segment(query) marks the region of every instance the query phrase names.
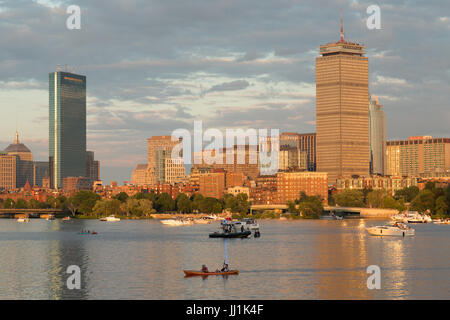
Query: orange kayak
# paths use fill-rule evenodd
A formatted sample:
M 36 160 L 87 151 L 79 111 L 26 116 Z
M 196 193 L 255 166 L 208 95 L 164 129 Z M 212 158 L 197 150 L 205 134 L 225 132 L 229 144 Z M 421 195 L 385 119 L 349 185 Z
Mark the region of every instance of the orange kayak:
M 235 275 L 239 273 L 239 271 L 237 270 L 231 270 L 224 272 L 206 272 L 190 270 L 183 270 L 186 276 L 186 277 L 191 276 L 200 276 L 219 275 Z

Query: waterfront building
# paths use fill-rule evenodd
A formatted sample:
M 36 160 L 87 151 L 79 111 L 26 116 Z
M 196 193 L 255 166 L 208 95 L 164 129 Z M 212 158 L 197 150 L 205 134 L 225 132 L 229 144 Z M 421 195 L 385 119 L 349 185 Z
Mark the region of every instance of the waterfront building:
M 426 176 L 430 177 L 435 176 L 445 176 L 446 172 L 450 172 L 450 138 L 434 138 L 430 136 L 413 136 L 406 140 L 388 141 L 386 145 L 387 171 L 387 175 L 392 175 L 413 176 L 417 177 Z
M 249 199 L 250 195 L 250 188 L 248 187 L 238 186 L 234 186 L 236 187 L 230 187 L 226 189 L 226 193 L 231 194 L 234 196 L 236 196 L 239 194 L 246 194 L 248 197 Z
M 164 163 L 164 182 L 166 182 L 170 184 L 174 184 L 187 181 L 186 180 L 186 174 L 182 159 L 177 159 L 165 158 Z
M 82 75 L 66 72 L 58 71 L 49 74 L 49 154 L 51 187 L 57 189 L 62 187 L 64 178 L 69 177 L 80 177 L 86 175 L 86 77 Z
M 316 171 L 316 133 L 303 133 L 305 134 L 300 134 L 300 151 L 305 152 L 306 152 L 307 156 L 307 170 L 310 171 Z
M 31 184 L 33 181 L 33 156 L 29 148 L 25 145 L 19 141 L 18 131 L 16 131 L 14 143 L 11 144 L 3 151 L 9 155 L 17 156 L 16 165 L 16 188 L 23 188 L 28 180 Z
M 418 185 L 418 178 L 414 177 L 392 176 L 386 176 L 373 175 L 365 177 L 353 177 L 339 178 L 337 181 L 337 191 L 350 190 L 361 190 L 366 189 L 379 190 L 383 190 L 387 191 L 390 195 L 394 195 L 396 191 L 405 188 Z
M 316 58 L 316 129 L 317 171 L 328 172 L 329 184 L 335 184 L 337 177 L 357 175 L 368 175 L 370 158 L 369 145 L 369 91 L 368 58 L 364 56 L 364 45 L 344 40 L 343 29 L 341 19 L 341 35 L 339 41 L 320 46 L 320 56 Z
M 301 191 L 310 196 L 319 196 L 325 204 L 328 199 L 328 177 L 327 173 L 321 172 L 310 172 L 307 171 L 303 172 L 277 172 L 277 200 L 279 204 L 286 204 L 287 201 L 292 201 L 299 199 Z
M 384 110 L 382 105 L 380 105 L 377 97 L 372 95 L 369 102 L 370 136 L 370 170 L 371 174 L 385 175 L 385 169 L 386 163 L 385 159 L 386 151 L 386 119 Z
M 206 197 L 222 198 L 225 190 L 225 171 L 218 169 L 216 169 L 211 172 L 202 174 L 199 175 L 199 193 Z
M 265 204 L 265 205 L 277 203 L 277 175 L 266 175 L 257 177 L 254 184 L 250 188 L 250 197 L 252 200 L 253 204 Z

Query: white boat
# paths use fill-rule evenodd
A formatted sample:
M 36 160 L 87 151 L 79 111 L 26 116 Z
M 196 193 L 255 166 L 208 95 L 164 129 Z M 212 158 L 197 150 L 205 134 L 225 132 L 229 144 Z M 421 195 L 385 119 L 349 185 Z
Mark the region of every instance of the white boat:
M 113 215 L 103 218 L 101 218 L 100 221 L 115 222 L 120 221 L 120 218 L 117 218 Z
M 365 228 L 370 235 L 381 236 L 414 236 L 415 232 L 415 230 L 407 225 L 403 223 L 399 222 L 393 222 L 383 226 L 377 226 Z
M 197 224 L 211 224 L 214 219 L 208 217 L 204 217 L 202 218 L 194 219 L 194 223 Z
M 19 218 L 18 217 L 17 222 L 21 222 L 21 223 L 25 222 L 29 222 L 29 218 Z
M 437 219 L 432 221 L 434 222 L 432 223 L 439 224 L 450 224 L 450 219 Z
M 241 220 L 241 223 L 244 228 L 244 229 L 249 230 L 257 230 L 259 229 L 259 225 L 255 219 L 251 218 L 245 218 Z
M 193 225 L 194 223 L 194 221 L 193 220 L 175 219 L 167 219 L 165 220 L 161 220 L 161 223 L 165 225 L 172 226 L 180 226 Z
M 391 219 L 398 222 L 409 223 L 431 223 L 432 221 L 431 217 L 429 215 L 421 214 L 416 211 L 406 211 L 399 214 L 397 214 L 391 217 Z
M 48 221 L 55 220 L 55 219 L 54 215 L 49 214 L 46 219 Z
M 62 217 L 62 221 L 69 221 L 72 219 L 68 216 L 67 216 L 63 218 Z

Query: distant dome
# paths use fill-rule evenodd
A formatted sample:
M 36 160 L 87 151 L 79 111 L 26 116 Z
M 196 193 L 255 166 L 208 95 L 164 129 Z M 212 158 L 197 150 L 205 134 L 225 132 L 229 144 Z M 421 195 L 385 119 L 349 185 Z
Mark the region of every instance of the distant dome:
M 11 153 L 23 152 L 23 153 L 27 152 L 31 152 L 30 149 L 23 144 L 21 143 L 17 144 L 10 144 L 4 151 L 4 152 Z
M 30 149 L 24 145 L 25 144 L 19 142 L 18 132 L 16 131 L 14 143 L 9 145 L 4 151 L 4 152 L 11 153 L 31 153 Z

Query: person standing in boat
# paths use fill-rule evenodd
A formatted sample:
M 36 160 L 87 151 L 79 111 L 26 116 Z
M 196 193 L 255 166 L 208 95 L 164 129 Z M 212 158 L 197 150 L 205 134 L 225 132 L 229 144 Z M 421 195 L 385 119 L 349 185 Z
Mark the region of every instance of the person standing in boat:
M 202 267 L 201 271 L 205 273 L 208 273 L 209 271 L 207 267 L 205 266 L 207 265 L 202 265 Z

